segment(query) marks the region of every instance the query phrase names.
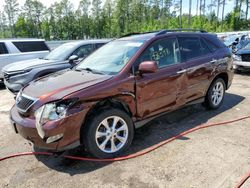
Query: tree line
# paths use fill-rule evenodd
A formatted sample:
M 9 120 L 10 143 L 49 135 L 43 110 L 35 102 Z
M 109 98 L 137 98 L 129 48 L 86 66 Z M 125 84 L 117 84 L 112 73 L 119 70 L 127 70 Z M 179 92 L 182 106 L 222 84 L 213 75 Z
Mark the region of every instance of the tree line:
M 0 14 L 0 38 L 19 37 L 27 37 L 44 38 L 48 40 L 80 39 L 93 38 L 105 38 L 116 37 L 135 32 L 141 32 L 164 29 L 181 28 L 188 28 L 201 29 L 213 32 L 235 31 L 240 30 L 246 30 L 250 28 L 250 21 L 248 17 L 249 6 L 250 4 L 249 0 L 231 0 L 235 4 L 231 11 L 225 15 L 225 7 L 228 0 L 188 0 L 188 13 L 183 13 L 183 0 L 107 0 L 103 2 L 100 0 L 81 0 L 76 10 L 69 0 L 64 0 L 55 3 L 47 8 L 38 0 L 26 0 L 23 6 L 19 5 L 17 0 L 5 0 L 4 10 Z M 193 2 L 196 8 L 192 12 Z

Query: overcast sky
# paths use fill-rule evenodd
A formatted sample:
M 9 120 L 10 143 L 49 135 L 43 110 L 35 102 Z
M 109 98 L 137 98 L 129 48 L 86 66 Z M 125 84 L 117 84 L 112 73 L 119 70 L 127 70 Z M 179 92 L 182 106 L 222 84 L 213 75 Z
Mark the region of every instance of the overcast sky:
M 226 14 L 232 10 L 234 6 L 234 1 L 229 1 L 227 0 L 226 3 L 225 10 L 225 14 Z M 59 2 L 62 0 L 38 0 L 41 2 L 47 7 L 48 7 L 55 2 Z M 183 0 L 183 13 L 188 13 L 189 1 L 190 0 Z M 192 0 L 192 13 L 193 15 L 196 14 L 196 4 L 197 0 Z M 72 4 L 73 4 L 75 8 L 77 8 L 80 0 L 70 0 Z M 3 11 L 3 7 L 5 3 L 3 2 L 6 0 L 0 0 L 0 11 Z M 22 6 L 24 5 L 25 0 L 18 0 L 19 5 Z M 211 1 L 207 0 L 207 4 L 208 3 Z M 221 8 L 220 10 L 220 16 L 221 14 Z M 104 2 L 105 2 L 105 0 L 101 0 Z

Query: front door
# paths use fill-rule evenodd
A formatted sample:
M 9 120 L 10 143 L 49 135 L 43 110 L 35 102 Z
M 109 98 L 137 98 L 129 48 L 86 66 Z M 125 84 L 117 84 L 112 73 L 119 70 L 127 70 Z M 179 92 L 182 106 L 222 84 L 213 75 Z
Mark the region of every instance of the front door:
M 182 96 L 182 92 L 185 91 L 186 85 L 186 74 L 182 72 L 183 66 L 180 59 L 180 54 L 177 39 L 175 38 L 164 38 L 154 42 L 141 54 L 137 60 L 138 64 L 144 61 L 156 61 L 158 65 L 158 71 L 155 73 L 149 73 L 141 75 L 138 74 L 135 79 L 136 79 L 136 85 L 137 113 L 139 118 L 146 118 L 157 114 L 166 111 L 170 110 L 178 106 L 183 104 L 182 99 L 178 96 Z

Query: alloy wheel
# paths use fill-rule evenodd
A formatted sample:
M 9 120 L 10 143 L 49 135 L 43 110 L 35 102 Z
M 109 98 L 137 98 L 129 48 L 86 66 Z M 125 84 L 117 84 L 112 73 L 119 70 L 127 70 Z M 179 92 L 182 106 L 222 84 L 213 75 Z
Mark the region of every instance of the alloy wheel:
M 224 88 L 223 83 L 219 82 L 217 82 L 214 86 L 212 90 L 212 93 L 211 100 L 213 104 L 214 105 L 216 106 L 220 104 L 223 98 L 224 92 Z
M 119 150 L 124 146 L 127 141 L 128 137 L 128 128 L 127 124 L 121 117 L 117 116 L 111 116 L 106 118 L 97 126 L 95 137 L 96 143 L 99 149 L 106 153 L 113 153 Z

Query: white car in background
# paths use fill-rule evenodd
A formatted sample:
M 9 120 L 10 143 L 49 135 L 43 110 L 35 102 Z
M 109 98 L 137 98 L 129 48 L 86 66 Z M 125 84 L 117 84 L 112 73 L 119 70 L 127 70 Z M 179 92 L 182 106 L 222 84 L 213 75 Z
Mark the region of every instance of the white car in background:
M 38 58 L 42 58 L 48 54 L 50 50 L 48 46 L 46 45 L 45 40 L 41 39 L 0 39 L 0 84 L 4 83 L 3 82 L 3 77 L 2 68 L 7 65 L 15 62 L 25 60 Z

